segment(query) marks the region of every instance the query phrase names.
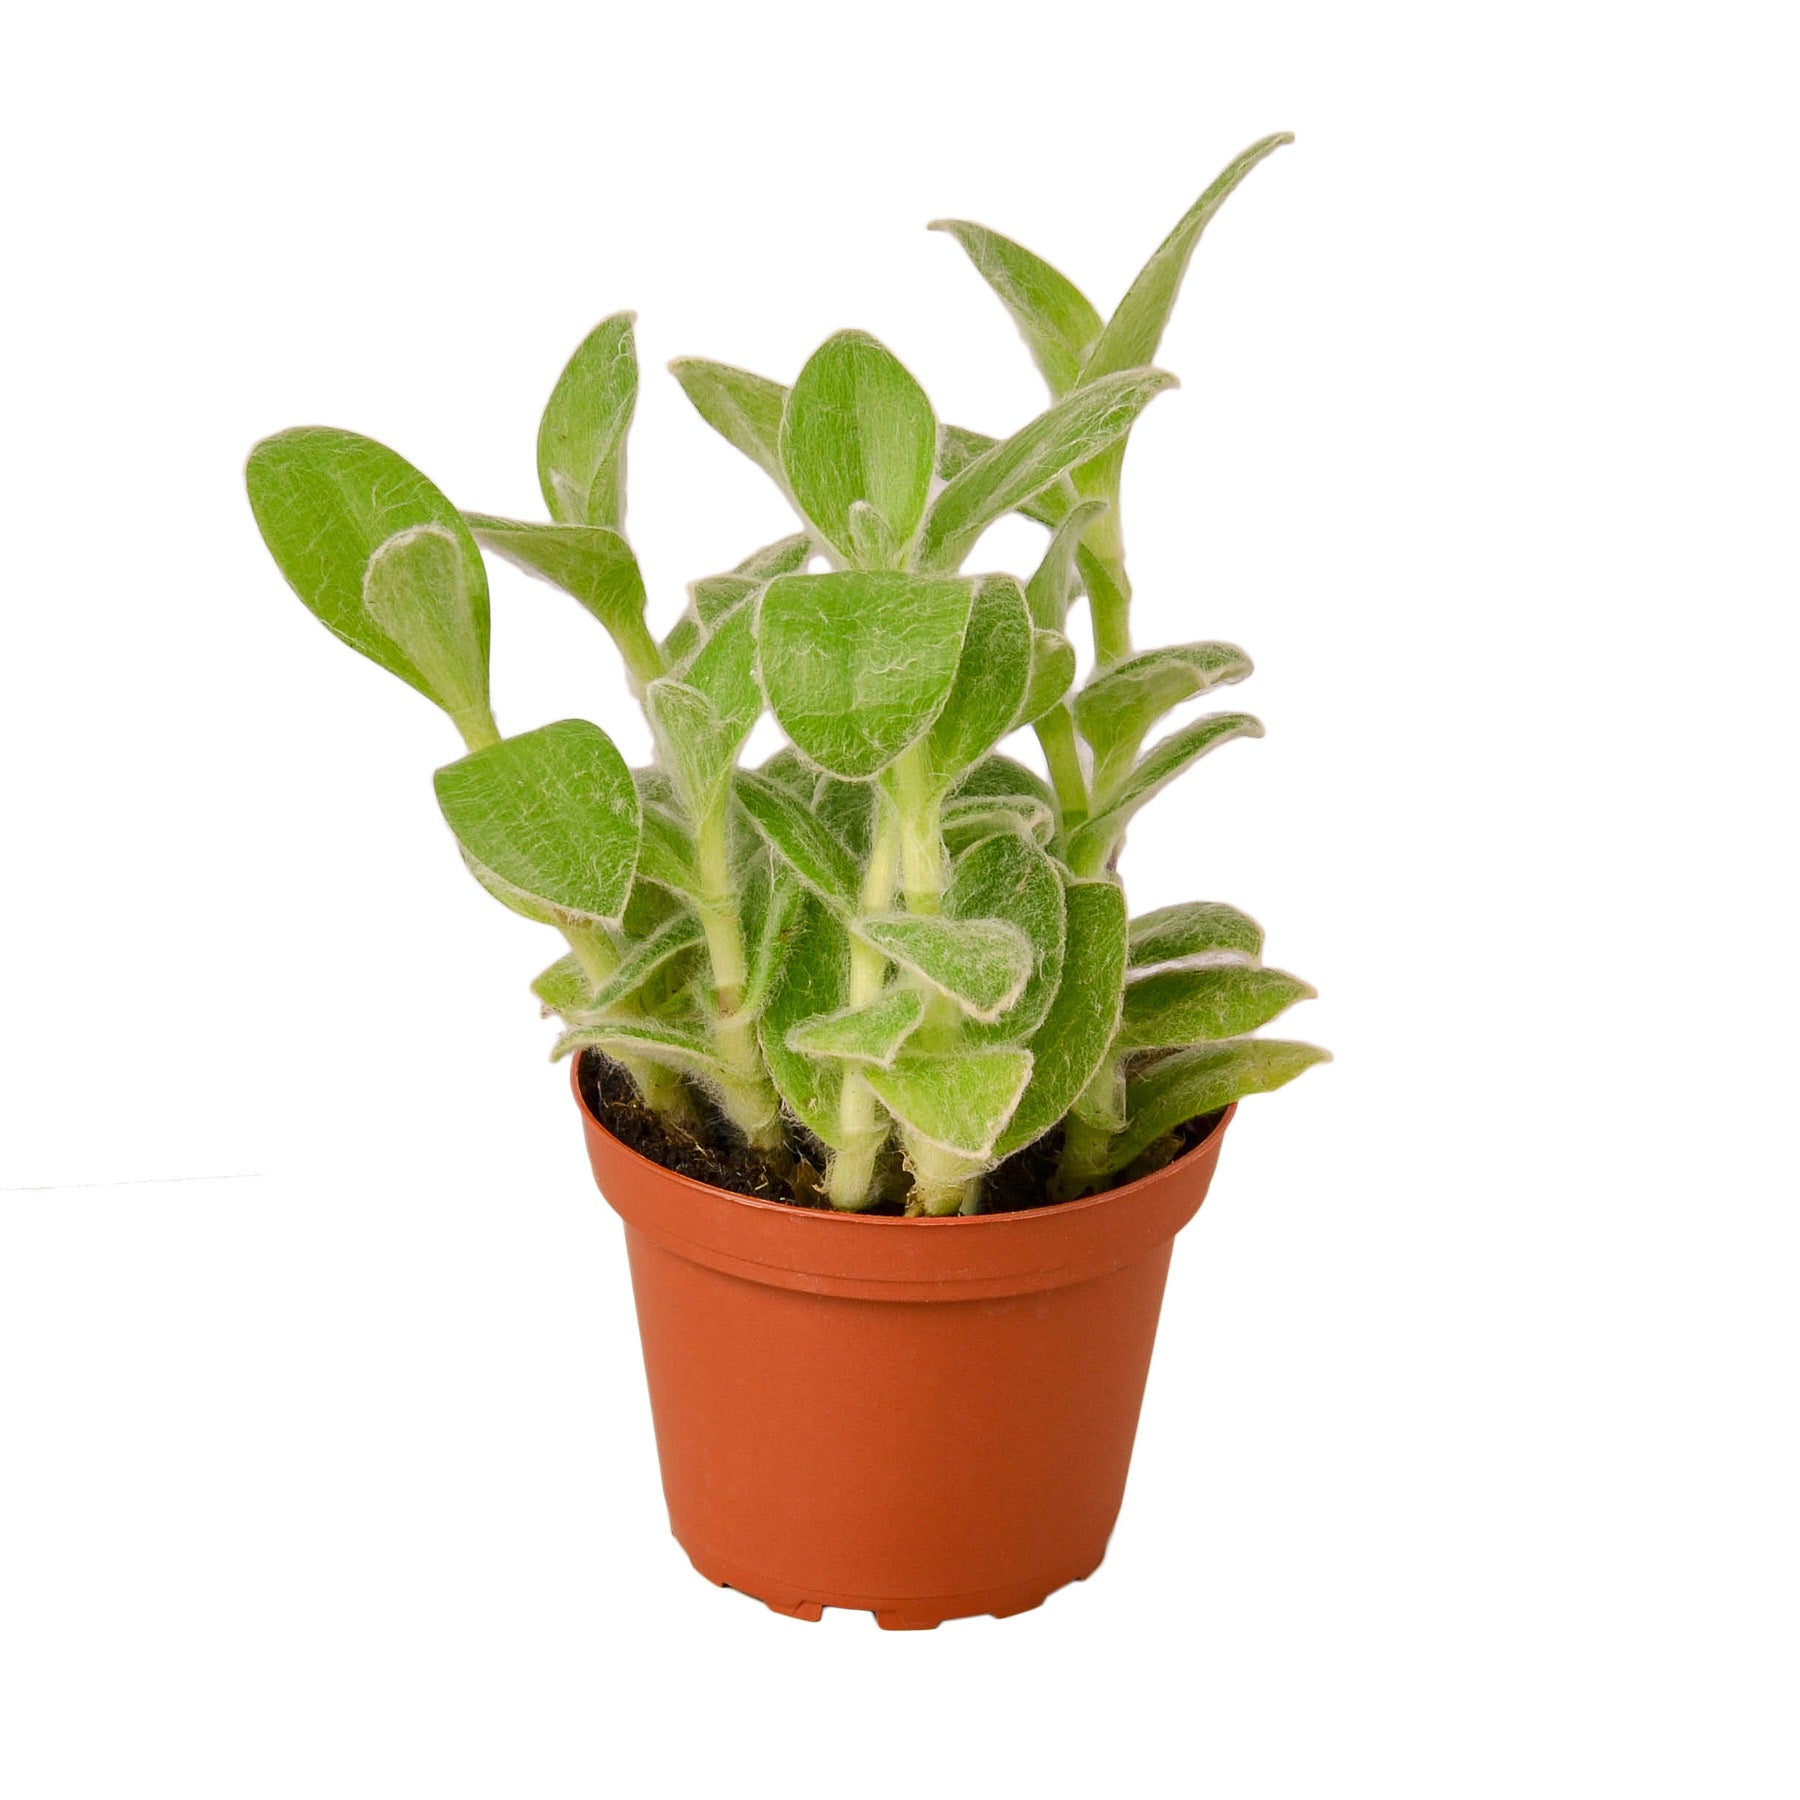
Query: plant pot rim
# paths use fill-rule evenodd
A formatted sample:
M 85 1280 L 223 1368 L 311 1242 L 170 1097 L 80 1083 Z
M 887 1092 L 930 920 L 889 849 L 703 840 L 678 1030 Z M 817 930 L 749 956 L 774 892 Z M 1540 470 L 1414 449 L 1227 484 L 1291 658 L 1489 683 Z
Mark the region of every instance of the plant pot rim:
M 1227 1108 L 1205 1137 L 1163 1168 L 1138 1180 L 1083 1199 L 1000 1213 L 936 1218 L 908 1218 L 811 1208 L 744 1195 L 678 1173 L 626 1146 L 596 1117 L 581 1090 L 577 1057 L 570 1078 L 596 1176 L 607 1200 L 627 1223 L 675 1253 L 727 1273 L 778 1286 L 855 1298 L 910 1300 L 974 1299 L 1039 1290 L 1089 1279 L 1134 1262 L 1174 1235 L 1198 1210 L 1236 1103 Z

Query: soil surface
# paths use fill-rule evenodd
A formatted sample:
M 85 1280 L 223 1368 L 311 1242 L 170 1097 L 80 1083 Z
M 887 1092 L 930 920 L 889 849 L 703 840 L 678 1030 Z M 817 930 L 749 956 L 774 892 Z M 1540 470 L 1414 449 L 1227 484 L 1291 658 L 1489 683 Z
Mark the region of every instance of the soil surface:
M 591 1048 L 581 1055 L 578 1077 L 582 1096 L 595 1117 L 627 1147 L 683 1176 L 750 1197 L 821 1209 L 828 1207 L 822 1180 L 828 1152 L 810 1133 L 788 1121 L 788 1142 L 780 1153 L 755 1148 L 710 1104 L 696 1095 L 694 1119 L 681 1124 L 649 1110 L 625 1070 Z M 989 1172 L 982 1187 L 982 1212 L 1012 1212 L 1054 1204 L 1046 1193 L 1060 1157 L 1063 1133 L 1060 1125 Z M 1206 1137 L 1223 1113 L 1215 1110 L 1178 1126 L 1107 1187 L 1139 1179 L 1183 1155 Z M 881 1198 L 871 1211 L 880 1214 L 903 1215 L 910 1180 L 896 1158 L 883 1173 Z

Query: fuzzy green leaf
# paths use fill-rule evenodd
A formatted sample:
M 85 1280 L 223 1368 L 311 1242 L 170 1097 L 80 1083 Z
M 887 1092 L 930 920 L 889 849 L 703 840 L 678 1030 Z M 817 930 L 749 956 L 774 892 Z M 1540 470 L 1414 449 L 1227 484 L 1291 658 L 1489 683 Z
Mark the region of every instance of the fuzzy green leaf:
M 978 458 L 995 448 L 999 441 L 991 435 L 952 425 L 940 426 L 936 473 L 947 484 Z M 1021 515 L 1051 527 L 1057 526 L 1076 502 L 1073 484 L 1067 477 L 1058 477 L 1054 482 L 1015 507 Z
M 938 428 L 929 403 L 917 382 L 889 351 L 865 331 L 842 331 L 827 339 L 806 363 L 787 398 L 780 427 L 780 454 L 789 489 L 804 515 L 846 556 L 854 551 L 849 512 L 854 502 L 865 502 L 879 514 L 896 544 L 910 543 L 923 514 L 935 461 Z
M 734 572 L 729 574 L 702 578 L 689 585 L 690 600 L 695 616 L 705 630 L 710 630 L 723 618 L 731 614 L 763 584 L 755 578 Z
M 844 572 L 779 577 L 770 582 L 759 605 L 757 627 L 760 678 L 770 707 L 795 746 L 816 766 L 845 779 L 868 779 L 882 771 L 930 728 L 944 707 L 956 676 L 974 593 L 973 582 L 896 573 Z
M 813 790 L 813 811 L 819 820 L 859 863 L 866 862 L 872 844 L 878 801 L 874 784 L 841 780 L 830 775 L 819 775 Z
M 644 939 L 632 946 L 613 972 L 592 994 L 584 1011 L 599 1013 L 635 996 L 653 977 L 675 958 L 704 941 L 704 934 L 699 921 L 683 911 L 671 917 Z
M 957 568 L 987 526 L 1037 493 L 1066 470 L 1084 462 L 1125 433 L 1155 395 L 1177 384 L 1174 376 L 1157 369 L 1141 368 L 1110 375 L 1077 389 L 1019 431 L 970 463 L 937 495 L 926 518 L 920 542 L 920 567 L 939 571 Z
M 753 886 L 745 894 L 744 925 L 748 946 L 748 972 L 738 1010 L 739 1016 L 757 1017 L 764 1010 L 796 933 L 804 888 L 785 865 L 776 865 L 771 879 Z
M 846 1063 L 811 1057 L 787 1048 L 788 1033 L 804 1021 L 841 1012 L 847 1004 L 850 969 L 850 942 L 843 923 L 812 894 L 802 895 L 795 916 L 793 931 L 773 991 L 757 1027 L 769 1074 L 786 1105 L 804 1125 L 831 1148 L 841 1148 L 840 1109 Z
M 531 991 L 540 1002 L 545 1015 L 556 1014 L 566 1018 L 592 1009 L 592 984 L 577 958 L 572 953 L 558 959 L 531 982 Z
M 904 547 L 899 543 L 891 526 L 877 509 L 865 501 L 857 500 L 852 502 L 848 510 L 847 524 L 850 559 L 856 567 L 875 570 L 900 568 L 904 560 Z
M 1154 358 L 1195 247 L 1206 226 L 1248 172 L 1282 145 L 1293 141 L 1292 133 L 1279 133 L 1261 139 L 1232 160 L 1172 230 L 1139 273 L 1092 348 L 1081 371 L 1084 384 L 1114 372 L 1141 367 Z
M 1165 1058 L 1129 1081 L 1127 1091 L 1128 1116 L 1125 1130 L 1109 1148 L 1105 1170 L 1113 1173 L 1128 1167 L 1161 1136 L 1191 1118 L 1212 1112 L 1248 1095 L 1277 1089 L 1314 1064 L 1331 1060 L 1328 1052 L 1307 1044 L 1277 1040 L 1243 1039 L 1196 1045 Z
M 774 851 L 814 893 L 836 910 L 855 905 L 860 875 L 848 852 L 814 814 L 809 805 L 764 772 L 739 770 L 735 778 L 736 795 L 756 828 Z
M 787 1032 L 787 1047 L 802 1054 L 888 1068 L 892 1066 L 903 1044 L 925 1017 L 925 998 L 917 989 L 901 988 L 888 991 L 869 1005 L 804 1021 Z
M 1054 833 L 1054 816 L 1049 806 L 1034 797 L 1011 795 L 975 796 L 951 799 L 942 807 L 941 828 L 946 848 L 953 857 L 991 836 L 1009 833 L 1019 835 L 1041 846 L 1049 842 Z
M 1018 726 L 1033 724 L 1061 702 L 1071 687 L 1076 673 L 1076 657 L 1073 645 L 1058 629 L 1035 629 L 1032 635 L 1030 673 L 1027 688 L 1014 722 Z
M 1264 729 L 1254 717 L 1241 714 L 1212 714 L 1194 721 L 1153 745 L 1115 791 L 1105 798 L 1104 810 L 1076 831 L 1070 842 L 1070 863 L 1079 868 L 1104 850 L 1144 804 L 1197 759 L 1226 742 L 1239 738 L 1261 738 Z
M 773 753 L 755 772 L 765 780 L 772 781 L 809 806 L 821 778 L 817 769 L 804 760 L 790 744 Z
M 1067 928 L 1062 978 L 1046 1018 L 1029 1042 L 1034 1056 L 1033 1078 L 997 1147 L 999 1155 L 1009 1154 L 1041 1136 L 1064 1117 L 1093 1079 L 1106 1056 L 1119 1022 L 1126 953 L 1126 908 L 1122 888 L 1108 880 L 1074 880 L 1066 886 Z
M 434 779 L 439 805 L 477 878 L 511 908 L 546 924 L 595 923 L 619 918 L 630 892 L 639 851 L 640 806 L 630 772 L 607 735 L 587 721 L 566 720 L 499 742 L 438 770 Z
M 985 755 L 1015 724 L 1030 681 L 1033 649 L 1032 628 L 1022 588 L 1012 576 L 984 576 L 977 585 L 953 686 L 925 740 L 927 758 L 940 786 L 948 786 Z
M 584 1048 L 597 1048 L 614 1057 L 640 1057 L 657 1064 L 679 1069 L 709 1083 L 723 1083 L 728 1073 L 714 1052 L 712 1038 L 703 1026 L 663 1020 L 634 1019 L 576 1027 L 560 1035 L 553 1048 L 552 1061 Z
M 750 726 L 722 717 L 707 696 L 685 682 L 667 677 L 652 682 L 645 691 L 644 705 L 656 739 L 659 760 L 673 774 L 689 818 L 697 822 L 712 816 L 723 803 L 729 789 L 736 754 Z
M 579 346 L 562 372 L 543 413 L 538 436 L 537 456 L 540 484 L 550 515 L 561 524 L 622 529 L 625 515 L 626 441 L 636 403 L 638 376 L 632 314 L 626 311 L 603 320 Z
M 990 1155 L 1032 1073 L 1032 1054 L 1024 1049 L 989 1047 L 899 1057 L 891 1069 L 869 1068 L 862 1073 L 883 1104 L 912 1131 L 931 1142 L 976 1160 Z
M 1228 956 L 1256 961 L 1260 958 L 1264 935 L 1261 927 L 1244 913 L 1224 903 L 1186 902 L 1153 911 L 1130 922 L 1129 959 L 1132 969 L 1146 969 L 1205 956 Z
M 1054 798 L 1049 785 L 1033 771 L 1016 760 L 1001 754 L 993 754 L 982 759 L 965 774 L 952 791 L 953 799 L 998 796 L 1008 796 L 1040 801 L 1046 812 L 1054 812 Z
M 635 555 L 617 530 L 599 526 L 531 523 L 481 514 L 468 514 L 468 525 L 479 542 L 522 570 L 571 594 L 616 638 L 641 631 L 647 592 Z
M 1076 560 L 1083 533 L 1109 508 L 1106 499 L 1087 499 L 1072 507 L 1055 526 L 1041 561 L 1025 589 L 1034 624 L 1042 629 L 1064 630 L 1070 605 L 1081 588 L 1076 573 Z
M 364 604 L 368 617 L 394 641 L 439 697 L 452 718 L 483 736 L 488 712 L 486 659 L 468 589 L 468 566 L 464 553 L 465 538 L 433 522 L 410 528 L 387 539 L 371 556 L 364 577 Z
M 762 711 L 763 698 L 756 674 L 756 651 L 753 607 L 741 603 L 734 611 L 710 621 L 704 641 L 688 663 L 681 679 L 706 697 L 722 721 L 746 735 Z
M 995 1020 L 1018 1000 L 1035 966 L 1032 944 L 1017 926 L 995 918 L 957 919 L 890 912 L 853 919 L 854 934 L 955 1001 L 960 1008 L 982 1023 Z
M 777 382 L 735 367 L 698 358 L 679 358 L 667 365 L 692 404 L 706 422 L 766 472 L 786 492 L 786 479 L 780 455 L 780 427 L 789 389 Z
M 1243 1036 L 1262 1027 L 1295 1002 L 1315 997 L 1316 991 L 1304 981 L 1281 971 L 1239 964 L 1159 971 L 1129 982 L 1124 993 L 1121 1027 L 1115 1047 L 1118 1051 L 1178 1048 L 1189 1044 Z
M 1230 644 L 1204 642 L 1162 648 L 1137 655 L 1099 671 L 1074 700 L 1072 709 L 1077 727 L 1094 748 L 1103 752 L 1118 744 L 1134 744 L 1173 707 L 1214 687 L 1240 682 L 1252 673 L 1251 659 L 1240 649 Z
M 944 896 L 945 914 L 956 920 L 998 919 L 1016 927 L 1031 948 L 1031 971 L 1025 986 L 1007 1010 L 990 1023 L 973 1023 L 964 1028 L 970 1041 L 989 1043 L 1023 1043 L 1043 1021 L 1058 990 L 1065 957 L 1066 909 L 1063 883 L 1047 854 L 1027 837 L 1010 833 L 986 838 L 958 858 Z
M 1102 331 L 1102 321 L 1092 304 L 1068 278 L 1023 246 L 983 226 L 962 220 L 937 220 L 929 228 L 953 235 L 1010 313 L 1053 395 L 1060 397 L 1077 384 L 1083 364 Z
M 814 552 L 814 545 L 810 533 L 802 532 L 778 540 L 753 552 L 734 567 L 732 574 L 748 577 L 760 583 L 778 575 L 802 571 Z
M 693 897 L 701 893 L 702 883 L 693 846 L 682 823 L 671 810 L 661 804 L 645 801 L 641 813 L 641 837 L 638 870 L 639 877 L 678 895 Z
M 277 566 L 302 601 L 339 639 L 435 701 L 471 736 L 487 718 L 488 592 L 480 555 L 457 510 L 425 476 L 385 446 L 351 432 L 309 426 L 277 434 L 256 445 L 247 461 L 246 484 L 257 526 Z M 456 548 L 457 579 L 430 597 L 423 616 L 404 624 L 396 617 L 409 589 L 442 559 L 428 547 L 409 555 L 405 583 L 392 565 L 379 590 L 386 623 L 371 614 L 366 582 L 371 562 L 396 537 L 409 542 L 422 526 L 441 532 Z M 435 675 L 420 666 L 419 655 L 435 664 Z

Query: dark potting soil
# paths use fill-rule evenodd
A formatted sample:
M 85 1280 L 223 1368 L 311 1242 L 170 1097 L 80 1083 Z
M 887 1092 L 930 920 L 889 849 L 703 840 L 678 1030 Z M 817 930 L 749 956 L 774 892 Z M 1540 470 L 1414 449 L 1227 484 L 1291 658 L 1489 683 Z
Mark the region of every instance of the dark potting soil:
M 787 1142 L 779 1153 L 755 1148 L 708 1102 L 696 1095 L 696 1116 L 686 1124 L 672 1121 L 648 1108 L 625 1070 L 594 1049 L 581 1053 L 578 1076 L 582 1096 L 597 1120 L 631 1150 L 683 1176 L 750 1197 L 821 1209 L 828 1207 L 822 1179 L 828 1153 L 811 1134 L 788 1120 Z M 982 1212 L 1010 1212 L 1051 1205 L 1047 1190 L 1061 1155 L 1063 1128 L 1059 1125 L 988 1172 L 982 1187 Z M 1222 1116 L 1222 1110 L 1201 1115 L 1176 1127 L 1107 1187 L 1138 1179 L 1172 1162 L 1203 1140 Z M 872 1213 L 903 1215 L 910 1180 L 896 1158 L 881 1174 L 881 1196 Z

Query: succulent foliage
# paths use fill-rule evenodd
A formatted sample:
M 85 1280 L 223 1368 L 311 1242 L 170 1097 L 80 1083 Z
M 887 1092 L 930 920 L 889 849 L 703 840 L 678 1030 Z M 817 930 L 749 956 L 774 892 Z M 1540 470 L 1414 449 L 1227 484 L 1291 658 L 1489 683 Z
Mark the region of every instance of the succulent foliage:
M 1130 920 L 1115 863 L 1137 810 L 1203 755 L 1263 729 L 1249 714 L 1215 710 L 1155 738 L 1171 709 L 1251 674 L 1241 649 L 1208 641 L 1135 652 L 1120 519 L 1120 466 L 1133 422 L 1175 380 L 1153 362 L 1195 244 L 1219 205 L 1286 134 L 1255 143 L 1223 171 L 1156 250 L 1109 319 L 1048 263 L 985 226 L 940 220 L 1011 314 L 1051 393 L 1046 410 L 1000 439 L 941 422 L 917 380 L 883 343 L 852 329 L 827 338 L 788 386 L 720 363 L 682 358 L 670 367 L 697 412 L 777 484 L 801 528 L 690 588 L 689 607 L 659 640 L 626 529 L 626 445 L 639 383 L 631 314 L 608 317 L 580 344 L 550 395 L 536 449 L 547 522 L 462 511 L 395 452 L 346 430 L 291 429 L 256 445 L 246 472 L 253 513 L 281 573 L 328 629 L 444 709 L 468 752 L 436 773 L 437 800 L 473 875 L 506 906 L 563 934 L 568 952 L 537 977 L 534 994 L 563 1024 L 556 1055 L 594 1046 L 629 1070 L 649 1105 L 672 1118 L 705 1119 L 702 1096 L 753 1143 L 778 1154 L 795 1120 L 826 1147 L 829 1201 L 856 1210 L 898 1191 L 915 1214 L 979 1211 L 985 1171 L 1057 1126 L 1065 1128 L 1054 1197 L 1076 1197 L 1168 1153 L 1170 1131 L 1196 1115 L 1290 1080 L 1325 1052 L 1251 1035 L 1312 989 L 1262 962 L 1262 930 L 1228 904 L 1196 901 Z M 489 609 L 483 549 L 573 596 L 615 640 L 656 745 L 653 765 L 632 771 L 599 726 L 573 719 L 502 737 L 488 703 Z M 1048 528 L 1041 562 L 1023 575 L 964 568 L 989 525 L 1016 511 Z M 768 711 L 789 743 L 757 769 L 741 766 L 745 739 Z M 1069 613 L 1086 598 L 1094 671 L 1078 689 Z M 1002 749 L 1027 728 L 1042 746 L 1048 783 Z

